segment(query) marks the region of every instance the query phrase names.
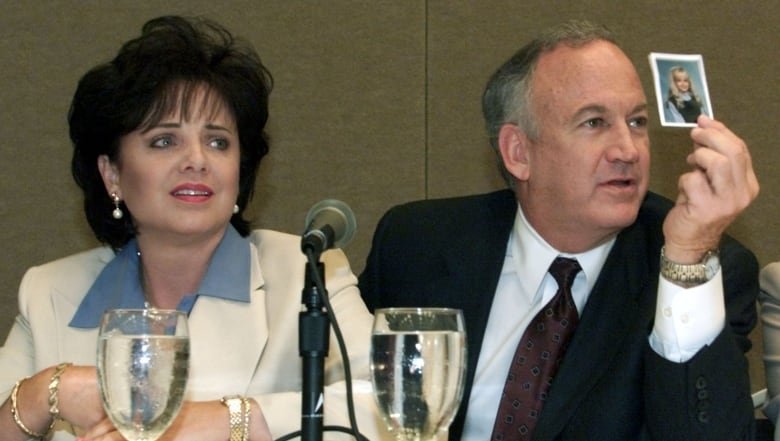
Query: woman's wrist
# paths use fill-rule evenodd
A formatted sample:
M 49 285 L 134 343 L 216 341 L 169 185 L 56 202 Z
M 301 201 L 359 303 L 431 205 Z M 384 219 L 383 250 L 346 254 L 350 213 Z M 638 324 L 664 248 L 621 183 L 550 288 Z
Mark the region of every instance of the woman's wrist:
M 27 436 L 34 438 L 44 438 L 51 430 L 59 417 L 59 385 L 61 375 L 71 363 L 63 363 L 53 368 L 49 368 L 32 377 L 28 377 L 18 381 L 13 388 L 10 399 L 10 409 L 12 417 L 18 429 Z
M 59 401 L 59 388 L 61 380 L 61 377 L 68 367 L 72 366 L 72 363 L 64 362 L 57 365 L 54 370 L 47 387 L 48 393 L 48 407 L 50 416 L 52 419 L 48 431 L 50 431 L 61 417 L 60 418 Z
M 22 385 L 27 382 L 29 383 L 30 378 L 26 377 L 16 382 L 10 396 L 11 406 L 10 410 L 13 419 L 18 429 L 26 435 L 35 438 L 43 438 L 46 433 L 40 433 L 27 424 L 24 423 L 20 409 L 19 400 L 19 393 Z
M 229 437 L 228 441 L 248 441 L 252 439 L 251 434 L 251 421 L 254 414 L 259 414 L 259 406 L 255 403 L 253 407 L 254 400 L 248 398 L 244 396 L 235 395 L 223 397 L 220 402 L 228 408 Z
M 262 410 L 256 400 L 252 398 L 247 398 L 250 405 L 249 434 L 249 441 L 270 441 L 273 439 L 264 416 Z

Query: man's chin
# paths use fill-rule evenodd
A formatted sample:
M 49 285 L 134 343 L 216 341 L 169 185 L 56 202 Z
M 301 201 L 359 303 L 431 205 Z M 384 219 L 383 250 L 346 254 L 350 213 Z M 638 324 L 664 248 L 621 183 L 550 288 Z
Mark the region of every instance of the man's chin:
M 620 230 L 631 225 L 636 221 L 641 203 L 641 200 L 635 202 L 618 204 L 610 209 L 604 209 L 601 214 L 605 226 Z

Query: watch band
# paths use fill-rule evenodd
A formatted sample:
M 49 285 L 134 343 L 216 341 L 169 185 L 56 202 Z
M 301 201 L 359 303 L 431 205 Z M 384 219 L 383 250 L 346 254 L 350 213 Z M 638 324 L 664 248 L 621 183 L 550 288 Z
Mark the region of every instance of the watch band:
M 717 250 L 711 250 L 706 253 L 700 262 L 689 264 L 682 264 L 669 260 L 665 255 L 665 247 L 661 247 L 661 252 L 660 267 L 661 275 L 667 280 L 680 286 L 688 288 L 708 282 L 711 278 L 707 270 L 707 262 L 714 258 L 717 259 Z
M 229 424 L 230 436 L 228 441 L 248 441 L 248 427 L 250 407 L 249 401 L 244 397 L 236 395 L 223 397 L 220 401 L 228 408 L 229 414 Z

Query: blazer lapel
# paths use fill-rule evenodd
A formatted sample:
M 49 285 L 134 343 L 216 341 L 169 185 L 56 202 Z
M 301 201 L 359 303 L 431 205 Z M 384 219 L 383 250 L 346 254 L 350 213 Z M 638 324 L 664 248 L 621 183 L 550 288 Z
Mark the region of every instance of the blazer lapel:
M 552 440 L 561 432 L 588 392 L 607 372 L 612 360 L 620 349 L 623 341 L 640 319 L 640 297 L 649 282 L 645 244 L 638 227 L 634 226 L 621 233 L 611 251 L 582 313 L 579 325 L 553 384 L 550 395 L 543 409 L 534 434 L 534 440 Z
M 96 365 L 97 357 L 96 353 L 98 333 L 98 328 L 84 329 L 68 327 L 84 297 L 85 293 L 91 286 L 97 276 L 107 263 L 113 259 L 115 255 L 107 246 L 93 251 L 96 257 L 86 260 L 86 264 L 67 286 L 52 286 L 51 296 L 53 319 L 51 323 L 47 325 L 56 335 L 56 344 L 52 345 L 51 357 L 40 357 L 36 359 L 37 368 L 41 369 L 64 360 L 83 365 Z
M 75 293 L 81 296 L 88 287 L 81 291 L 71 290 L 60 290 L 54 287 L 54 292 L 51 297 L 53 305 L 54 322 L 50 325 L 52 330 L 63 330 L 56 333 L 58 342 L 54 347 L 58 353 L 50 355 L 54 358 L 37 360 L 38 364 L 37 368 L 41 369 L 59 361 L 66 360 L 78 364 L 95 366 L 97 362 L 97 350 L 98 328 L 92 328 L 86 329 L 69 327 L 68 325 L 73 317 L 79 305 L 76 296 L 71 295 Z
M 211 399 L 231 394 L 245 394 L 268 338 L 266 295 L 256 247 L 252 245 L 251 259 L 250 296 L 250 303 L 228 301 L 205 296 L 200 297 L 189 317 L 190 345 L 190 376 L 187 387 L 187 399 Z

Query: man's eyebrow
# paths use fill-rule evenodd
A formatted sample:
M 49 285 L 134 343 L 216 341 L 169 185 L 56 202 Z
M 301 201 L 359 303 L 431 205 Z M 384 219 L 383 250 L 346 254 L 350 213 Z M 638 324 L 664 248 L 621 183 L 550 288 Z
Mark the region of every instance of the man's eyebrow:
M 604 114 L 608 112 L 607 107 L 603 105 L 597 104 L 591 104 L 585 106 L 581 108 L 573 115 L 571 119 L 575 121 L 589 114 Z M 637 105 L 631 110 L 630 114 L 633 114 L 643 112 L 647 110 L 648 106 L 646 102 Z
M 638 105 L 633 109 L 631 113 L 637 113 L 646 111 L 648 107 L 648 106 L 646 102 Z
M 587 114 L 603 114 L 607 112 L 606 106 L 597 104 L 591 104 L 580 108 L 579 110 L 572 115 L 571 120 L 574 121 L 578 120 Z

